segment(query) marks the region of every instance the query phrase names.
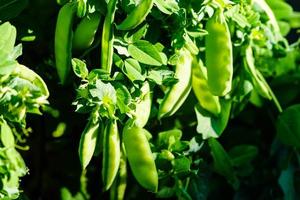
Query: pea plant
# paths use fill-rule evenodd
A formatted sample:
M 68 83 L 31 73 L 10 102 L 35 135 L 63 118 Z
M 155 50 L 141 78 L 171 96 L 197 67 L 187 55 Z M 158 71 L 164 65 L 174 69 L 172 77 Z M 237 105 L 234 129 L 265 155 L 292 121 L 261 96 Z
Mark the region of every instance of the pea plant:
M 0 197 L 10 199 L 21 197 L 30 199 L 51 197 L 51 199 L 97 199 L 101 198 L 114 200 L 147 198 L 152 199 L 210 199 L 229 198 L 298 199 L 300 191 L 300 126 L 299 84 L 300 76 L 300 39 L 297 30 L 300 26 L 300 13 L 284 0 L 82 0 L 32 1 L 21 1 L 0 3 L 0 65 L 0 103 L 1 147 L 0 152 L 1 174 Z M 33 152 L 36 146 L 26 122 L 26 113 L 41 114 L 41 107 L 49 120 L 29 120 L 29 125 L 44 127 L 39 140 L 43 144 L 38 146 L 43 155 L 29 159 L 40 165 L 30 164 L 28 169 L 21 155 Z M 15 46 L 16 38 L 27 45 L 21 61 L 37 64 L 43 80 L 37 73 L 15 60 L 22 54 L 22 45 Z M 40 173 L 30 175 L 36 188 L 30 187 L 31 180 L 26 180 L 26 174 L 31 171 L 31 166 Z M 27 19 L 34 19 L 36 14 L 42 17 L 36 21 L 23 25 Z M 7 21 L 14 23 L 22 31 L 17 38 L 15 27 Z M 45 20 L 49 20 L 48 31 L 43 30 Z M 24 186 L 19 184 L 21 176 L 25 176 Z M 59 173 L 53 165 L 52 161 L 57 162 Z M 59 154 L 68 155 L 57 161 Z M 33 59 L 35 54 L 42 57 Z M 24 187 L 24 192 L 18 191 Z
M 23 159 L 17 150 L 26 148 L 25 143 L 29 131 L 26 126 L 26 114 L 28 113 L 41 114 L 40 107 L 48 103 L 47 100 L 49 93 L 46 85 L 39 75 L 25 66 L 17 62 L 16 58 L 22 54 L 22 44 L 15 46 L 16 34 L 16 28 L 7 22 L 0 25 L 0 55 L 1 59 L 0 70 L 1 68 L 0 77 L 0 108 L 1 144 L 0 148 L 1 162 L 1 182 L 0 199 L 15 199 L 19 194 L 19 178 L 27 174 L 28 170 Z

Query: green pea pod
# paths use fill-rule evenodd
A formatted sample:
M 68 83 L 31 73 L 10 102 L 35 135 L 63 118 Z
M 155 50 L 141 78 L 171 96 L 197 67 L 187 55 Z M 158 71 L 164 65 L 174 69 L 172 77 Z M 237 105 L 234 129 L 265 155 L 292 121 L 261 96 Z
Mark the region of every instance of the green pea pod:
M 126 152 L 130 167 L 134 176 L 141 186 L 150 191 L 156 192 L 158 187 L 158 176 L 153 156 L 150 147 L 149 143 L 146 137 L 148 131 L 144 129 L 133 124 L 134 125 L 130 127 L 128 124 L 123 130 L 123 140 Z
M 91 160 L 94 153 L 97 141 L 98 131 L 99 133 L 99 127 L 100 125 L 98 119 L 96 122 L 91 118 L 85 128 L 82 134 L 81 135 L 79 146 L 79 151 L 78 149 L 79 154 L 80 162 L 83 169 L 85 169 Z
M 219 96 L 223 96 L 230 92 L 232 87 L 233 67 L 233 59 L 232 44 L 229 30 L 223 14 L 221 10 L 217 10 L 213 17 L 208 20 L 206 24 L 206 29 L 208 34 L 205 38 L 205 48 L 206 46 L 205 55 L 208 81 L 208 86 L 213 95 Z
M 122 147 L 120 163 L 118 174 L 118 176 L 115 180 L 111 188 L 110 193 L 110 200 L 123 200 L 124 198 L 125 192 L 127 185 L 127 167 L 125 151 L 124 147 L 124 143 L 122 143 Z
M 256 68 L 252 49 L 250 44 L 246 49 L 244 61 L 244 65 L 245 65 L 247 71 L 250 73 L 252 82 L 256 90 L 261 96 L 270 100 L 272 99 L 272 96 L 269 90 L 269 88 L 266 84 L 263 77 L 260 73 Z
M 129 30 L 133 29 L 143 22 L 151 10 L 153 6 L 153 0 L 142 0 L 139 5 L 136 6 L 133 10 L 125 19 L 121 24 L 117 25 L 117 29 L 122 30 Z
M 101 14 L 99 12 L 95 12 L 83 18 L 76 28 L 75 32 L 74 33 L 72 48 L 74 50 L 81 51 L 86 49 L 90 47 L 92 44 L 94 40 L 101 18 Z
M 179 57 L 176 65 L 175 72 L 175 77 L 178 78 L 178 82 L 172 86 L 166 94 L 164 98 L 159 107 L 158 116 L 159 119 L 163 117 L 167 117 L 173 115 L 181 106 L 184 102 L 188 96 L 191 89 L 192 81 L 192 57 L 190 53 L 187 49 L 183 48 L 179 51 Z
M 29 81 L 39 88 L 41 92 L 45 97 L 46 99 L 49 95 L 49 92 L 47 86 L 41 77 L 33 71 L 27 67 L 23 65 L 19 64 L 18 64 L 12 73 L 12 75 L 15 75 L 21 78 L 25 79 Z
M 104 185 L 104 189 L 105 191 L 109 189 L 113 183 L 114 180 L 117 174 L 119 168 L 121 152 L 120 154 L 120 141 L 117 124 L 116 120 L 110 120 L 107 124 L 107 125 L 104 131 L 103 146 L 103 160 L 102 173 L 102 177 Z
M 107 7 L 107 12 L 104 21 L 102 33 L 102 37 L 101 56 L 101 67 L 109 73 L 111 72 L 112 63 L 113 59 L 113 42 L 114 38 L 113 29 L 113 25 L 116 7 L 117 0 L 110 0 Z
M 275 17 L 275 16 L 272 10 L 269 6 L 265 1 L 266 0 L 253 0 L 253 4 L 256 4 L 265 12 L 269 19 L 270 24 L 273 26 L 275 32 L 280 33 L 280 29 Z M 277 39 L 279 39 L 278 37 Z
M 77 4 L 70 2 L 72 3 L 67 3 L 60 9 L 57 20 L 55 34 L 55 59 L 56 67 L 61 83 L 64 84 L 66 83 L 67 79 L 71 69 L 71 57 L 72 41 L 73 33 L 72 28 L 74 17 L 76 13 L 76 7 Z
M 198 100 L 199 104 L 206 110 L 217 116 L 219 115 L 221 111 L 221 107 L 220 103 L 219 98 L 218 96 L 214 96 L 210 91 L 208 87 L 207 80 L 207 73 L 206 69 L 203 65 L 202 61 L 197 59 L 195 56 L 193 60 L 192 75 L 193 73 L 192 80 L 192 87 L 195 95 Z
M 150 87 L 149 82 L 146 81 L 143 85 L 141 89 L 141 93 L 142 92 L 140 101 L 136 103 L 136 108 L 134 112 L 135 117 L 135 121 L 136 125 L 140 127 L 144 127 L 146 125 L 150 115 L 151 110 L 152 98 L 152 94 L 150 90 Z

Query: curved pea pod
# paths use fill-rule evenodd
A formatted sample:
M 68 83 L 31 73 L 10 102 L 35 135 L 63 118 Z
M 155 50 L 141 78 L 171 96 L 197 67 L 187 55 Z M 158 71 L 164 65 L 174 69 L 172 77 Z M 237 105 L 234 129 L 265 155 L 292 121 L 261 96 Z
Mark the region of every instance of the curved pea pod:
M 159 119 L 163 117 L 167 117 L 173 115 L 181 106 L 184 102 L 188 96 L 191 90 L 192 82 L 192 57 L 190 53 L 187 49 L 183 48 L 179 51 L 179 56 L 178 61 L 176 65 L 175 72 L 175 77 L 178 78 L 178 82 L 172 86 L 166 94 L 164 98 L 159 107 L 158 116 Z
M 138 6 L 133 9 L 133 10 L 125 19 L 121 24 L 117 25 L 117 29 L 122 30 L 129 30 L 133 29 L 143 22 L 151 10 L 153 6 L 153 0 L 142 0 Z
M 99 12 L 95 12 L 83 18 L 78 25 L 75 30 L 73 40 L 72 49 L 75 50 L 79 51 L 84 50 L 88 48 L 92 45 L 93 42 L 101 19 L 101 15 Z
M 120 151 L 120 141 L 117 124 L 116 120 L 110 120 L 105 128 L 104 132 L 103 145 L 103 156 L 102 177 L 105 191 L 109 189 L 113 183 L 116 177 L 119 168 L 121 152 Z
M 206 46 L 205 54 L 205 58 L 207 70 L 207 78 L 208 86 L 213 95 L 219 96 L 223 96 L 230 92 L 232 87 L 233 67 L 233 59 L 232 44 L 229 30 L 227 24 L 223 15 L 222 11 L 216 11 L 212 18 L 209 19 L 206 24 L 206 29 L 208 34 L 205 38 L 205 48 Z
M 21 78 L 25 79 L 29 81 L 39 88 L 41 92 L 45 97 L 46 99 L 49 95 L 49 92 L 47 86 L 41 77 L 36 73 L 32 70 L 25 66 L 20 64 L 18 64 L 12 73 L 12 75 L 15 75 Z
M 126 125 L 123 131 L 123 140 L 126 152 L 130 167 L 135 178 L 139 183 L 142 186 L 149 191 L 156 192 L 158 187 L 158 175 L 155 164 L 154 158 L 151 151 L 149 143 L 146 137 L 148 131 L 142 128 L 135 125 L 132 126 Z
M 255 4 L 256 4 L 265 12 L 269 19 L 269 23 L 272 25 L 275 32 L 280 33 L 280 29 L 278 24 L 276 20 L 276 18 L 272 10 L 269 6 L 265 1 L 266 0 L 253 0 L 252 3 Z
M 99 130 L 100 125 L 98 119 L 97 122 L 93 122 L 93 119 L 91 118 L 85 128 L 82 134 L 80 139 L 79 150 L 78 149 L 79 154 L 80 162 L 83 169 L 85 169 L 91 160 L 94 153 L 97 141 L 97 138 Z
M 118 175 L 113 184 L 110 190 L 110 200 L 123 200 L 124 198 L 125 193 L 127 185 L 127 162 L 125 153 L 124 144 L 122 143 L 121 157 L 120 162 L 119 168 Z
M 143 85 L 141 89 L 141 93 L 142 92 L 140 101 L 136 103 L 136 108 L 134 112 L 135 118 L 135 124 L 140 127 L 144 127 L 146 125 L 150 115 L 152 102 L 152 96 L 150 88 L 149 82 L 146 81 Z
M 57 20 L 55 34 L 55 59 L 56 67 L 61 83 L 64 84 L 66 83 L 68 76 L 71 70 L 71 58 L 72 40 L 73 34 L 72 27 L 74 18 L 76 14 L 76 4 L 71 2 L 72 3 L 67 3 L 60 9 Z
M 272 96 L 270 90 L 269 92 L 269 87 L 264 79 L 264 78 L 260 72 L 256 69 L 252 49 L 250 44 L 246 49 L 244 61 L 246 69 L 250 73 L 252 82 L 256 90 L 261 96 L 270 100 L 272 99 Z
M 109 73 L 111 72 L 113 57 L 113 44 L 114 36 L 113 31 L 114 33 L 113 26 L 114 19 L 115 13 L 117 0 L 110 0 L 107 6 L 107 13 L 104 20 L 102 32 L 101 54 L 101 67 Z
M 206 110 L 217 116 L 219 115 L 221 111 L 221 107 L 220 103 L 219 98 L 218 96 L 214 96 L 210 91 L 208 87 L 207 80 L 207 73 L 206 69 L 203 65 L 202 61 L 194 57 L 192 67 L 192 75 L 193 73 L 192 80 L 192 87 L 195 95 L 200 105 Z

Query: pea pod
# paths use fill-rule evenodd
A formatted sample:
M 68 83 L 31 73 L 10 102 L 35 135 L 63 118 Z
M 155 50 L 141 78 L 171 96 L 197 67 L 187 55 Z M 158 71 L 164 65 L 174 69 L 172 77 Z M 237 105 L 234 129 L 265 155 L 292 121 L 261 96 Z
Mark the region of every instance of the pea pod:
M 80 162 L 83 169 L 85 169 L 91 160 L 94 153 L 97 141 L 97 136 L 99 131 L 99 127 L 100 125 L 98 120 L 94 121 L 94 120 L 92 117 L 87 124 L 82 134 L 80 139 L 79 150 L 78 149 L 79 154 Z
M 222 11 L 218 10 L 214 13 L 213 17 L 208 20 L 206 24 L 206 29 L 208 34 L 205 38 L 205 48 L 206 46 L 205 55 L 207 71 L 207 77 L 208 86 L 213 95 L 219 96 L 223 96 L 230 92 L 232 87 L 233 65 L 233 56 L 231 39 L 229 30 Z
M 266 0 L 253 0 L 253 4 L 256 4 L 265 12 L 269 19 L 270 24 L 273 26 L 275 32 L 280 33 L 280 29 L 275 17 L 275 16 L 272 10 L 269 6 L 265 1 Z
M 158 176 L 153 156 L 150 147 L 149 143 L 146 137 L 148 131 L 142 128 L 135 125 L 132 126 L 126 125 L 123 130 L 123 140 L 126 152 L 130 167 L 134 176 L 141 186 L 150 191 L 155 192 L 157 191 L 158 183 Z
M 117 25 L 117 29 L 122 30 L 129 30 L 133 29 L 143 22 L 151 10 L 153 6 L 153 0 L 142 0 L 139 5 L 136 6 L 133 10 L 125 19 L 121 24 Z
M 250 73 L 252 81 L 253 84 L 258 93 L 263 97 L 271 100 L 272 98 L 272 96 L 269 90 L 269 88 L 265 81 L 264 80 L 263 76 L 260 73 L 256 68 L 255 66 L 253 54 L 252 49 L 250 44 L 246 49 L 244 61 L 244 64 L 248 72 Z
M 46 98 L 49 96 L 49 92 L 47 86 L 41 77 L 33 71 L 27 67 L 23 65 L 19 64 L 18 64 L 12 73 L 12 75 L 16 75 L 21 78 L 25 79 L 29 81 L 39 88 L 41 92 Z
M 72 47 L 74 51 L 75 50 L 79 51 L 84 50 L 90 47 L 92 44 L 94 40 L 101 18 L 101 16 L 99 12 L 95 12 L 83 18 L 76 28 L 74 34 Z
M 124 198 L 125 192 L 127 185 L 127 168 L 126 157 L 125 153 L 124 144 L 122 143 L 123 144 L 122 147 L 120 163 L 119 168 L 117 179 L 115 179 L 115 180 L 110 191 L 110 200 L 123 200 Z
M 193 60 L 192 71 L 192 75 L 193 73 L 192 80 L 192 87 L 195 95 L 198 100 L 199 104 L 206 110 L 217 116 L 219 115 L 221 111 L 221 107 L 220 103 L 219 98 L 218 96 L 214 96 L 210 91 L 208 87 L 207 80 L 207 73 L 206 69 L 203 65 L 202 61 L 197 59 L 195 56 Z
M 146 125 L 150 115 L 151 110 L 152 98 L 152 94 L 151 94 L 149 82 L 146 81 L 142 87 L 141 89 L 142 95 L 141 93 L 141 98 L 139 102 L 137 102 L 135 112 L 134 110 L 135 120 L 136 125 L 140 127 L 144 127 Z
M 55 59 L 56 67 L 61 83 L 64 84 L 66 83 L 67 79 L 71 69 L 71 57 L 72 41 L 73 33 L 72 28 L 74 17 L 76 13 L 76 4 L 72 2 L 68 3 L 67 3 L 60 9 L 57 20 L 55 34 Z
M 105 191 L 109 189 L 111 186 L 117 174 L 119 168 L 121 152 L 120 154 L 120 141 L 117 124 L 116 120 L 110 120 L 107 124 L 107 125 L 104 131 L 103 146 L 103 156 L 102 177 Z
M 113 29 L 113 25 L 116 7 L 117 0 L 110 0 L 107 7 L 107 12 L 104 21 L 102 33 L 102 37 L 101 56 L 101 67 L 109 73 L 111 72 L 112 63 L 113 55 L 113 42 L 114 38 Z
M 166 94 L 164 98 L 159 107 L 158 116 L 159 119 L 163 117 L 167 117 L 173 115 L 180 107 L 184 102 L 188 96 L 191 89 L 192 79 L 192 57 L 190 53 L 187 49 L 183 48 L 179 50 L 178 55 L 179 56 L 178 61 L 176 65 L 175 72 L 175 77 L 178 78 L 178 82 L 172 86 Z

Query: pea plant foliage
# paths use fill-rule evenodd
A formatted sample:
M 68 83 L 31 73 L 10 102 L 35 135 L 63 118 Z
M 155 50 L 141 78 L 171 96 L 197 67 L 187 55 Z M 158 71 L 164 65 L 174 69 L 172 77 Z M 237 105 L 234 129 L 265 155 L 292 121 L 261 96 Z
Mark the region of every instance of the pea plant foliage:
M 50 93 L 55 93 L 56 87 L 73 97 L 64 102 L 63 95 L 56 95 L 53 105 L 47 101 L 49 94 L 46 84 L 38 74 L 16 60 L 22 53 L 22 45 L 15 46 L 16 28 L 8 22 L 0 24 L 0 131 L 1 135 L 0 158 L 0 198 L 15 198 L 19 197 L 19 178 L 29 172 L 18 149 L 24 149 L 24 139 L 29 133 L 26 122 L 26 113 L 41 114 L 40 107 L 55 117 L 56 105 L 67 106 L 72 105 L 72 109 L 61 113 L 62 119 L 73 118 L 78 124 L 64 121 L 58 122 L 62 129 L 57 137 L 67 139 L 77 144 L 74 159 L 79 170 L 73 177 L 79 183 L 78 188 L 60 184 L 59 197 L 64 200 L 105 198 L 115 200 L 142 198 L 145 193 L 152 199 L 160 198 L 199 199 L 222 198 L 221 194 L 225 191 L 229 198 L 273 198 L 294 199 L 299 198 L 300 136 L 300 112 L 299 101 L 300 93 L 297 89 L 300 75 L 300 40 L 296 29 L 300 27 L 300 14 L 284 0 L 83 0 L 57 0 L 54 11 L 49 8 L 49 19 L 53 12 L 56 17 L 52 24 L 52 34 L 44 33 L 39 36 L 52 38 L 44 43 L 51 46 L 46 59 L 40 62 L 52 69 L 44 73 L 50 84 Z M 251 187 L 259 191 L 258 197 L 250 192 Z M 17 14 L 2 20 L 14 19 L 18 22 Z M 266 188 L 259 188 L 260 181 L 266 182 Z M 65 132 L 65 126 L 74 132 L 69 135 Z M 22 41 L 28 41 L 31 37 L 23 37 Z M 272 180 L 278 184 L 272 184 L 266 180 Z M 278 163 L 271 167 L 271 162 Z

